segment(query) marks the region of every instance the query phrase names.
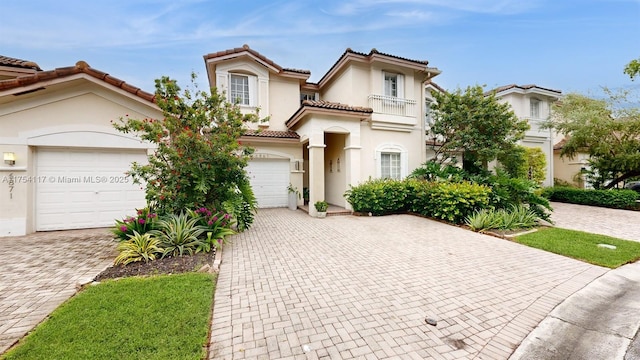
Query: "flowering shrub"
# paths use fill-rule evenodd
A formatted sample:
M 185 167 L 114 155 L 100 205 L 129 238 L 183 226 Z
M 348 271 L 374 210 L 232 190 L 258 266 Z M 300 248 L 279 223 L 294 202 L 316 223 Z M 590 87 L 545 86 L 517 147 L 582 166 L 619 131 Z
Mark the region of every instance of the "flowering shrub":
M 189 216 L 197 220 L 196 224 L 203 230 L 207 237 L 198 249 L 198 251 L 208 252 L 213 247 L 219 248 L 223 243 L 225 237 L 236 233 L 231 228 L 231 216 L 227 213 L 223 211 L 211 210 L 204 207 L 194 210 L 196 211 L 188 210 Z
M 117 238 L 121 240 L 128 240 L 136 232 L 139 234 L 144 234 L 149 231 L 155 229 L 155 223 L 157 219 L 157 214 L 147 207 L 142 209 L 136 209 L 137 213 L 136 217 L 129 216 L 121 220 L 116 220 L 115 225 L 112 231 Z

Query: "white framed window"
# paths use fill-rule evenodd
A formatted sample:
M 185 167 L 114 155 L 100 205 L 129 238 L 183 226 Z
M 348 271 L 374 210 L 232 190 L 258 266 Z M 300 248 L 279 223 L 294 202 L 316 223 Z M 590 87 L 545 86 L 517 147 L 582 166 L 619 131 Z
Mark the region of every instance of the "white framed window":
M 381 177 L 386 178 L 398 180 L 401 179 L 401 154 L 399 153 L 386 152 L 381 154 Z
M 383 87 L 384 95 L 389 97 L 404 98 L 404 84 L 403 75 L 401 74 L 387 72 L 383 72 Z
M 530 117 L 535 119 L 539 119 L 540 117 L 540 113 L 541 101 L 537 99 L 530 99 Z
M 318 101 L 319 99 L 319 93 L 309 93 L 301 92 L 300 95 L 300 100 L 301 102 L 305 100 Z
M 244 106 L 256 106 L 257 102 L 257 95 L 256 91 L 257 81 L 257 76 L 231 73 L 233 74 L 229 74 L 229 101 Z
M 375 151 L 376 168 L 377 178 L 404 179 L 408 174 L 408 152 L 402 145 L 385 143 L 387 144 L 380 144 Z

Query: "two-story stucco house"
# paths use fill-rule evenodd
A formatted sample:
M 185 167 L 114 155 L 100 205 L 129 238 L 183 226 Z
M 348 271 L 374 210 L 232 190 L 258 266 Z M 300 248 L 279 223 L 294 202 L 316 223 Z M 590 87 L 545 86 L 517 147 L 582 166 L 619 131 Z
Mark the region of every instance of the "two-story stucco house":
M 521 145 L 528 147 L 537 147 L 541 149 L 546 156 L 546 177 L 542 185 L 545 186 L 553 186 L 554 153 L 553 148 L 555 143 L 554 139 L 554 135 L 550 129 L 541 129 L 541 122 L 547 120 L 550 114 L 551 105 L 561 97 L 561 91 L 557 90 L 549 89 L 534 85 L 518 85 L 512 84 L 500 87 L 492 91 L 499 100 L 510 104 L 515 114 L 521 119 L 525 119 L 529 122 L 530 128 L 525 134 L 525 138 L 521 141 Z
M 257 149 L 247 169 L 260 207 L 287 206 L 287 186 L 291 184 L 298 189 L 309 188 L 309 204 L 324 200 L 331 204 L 348 209 L 349 205 L 343 195 L 350 185 L 356 185 L 370 178 L 402 178 L 425 161 L 425 82 L 439 74 L 440 70 L 428 66 L 428 61 L 412 60 L 372 50 L 368 54 L 347 49 L 337 61 L 317 83 L 309 82 L 310 71 L 284 68 L 246 45 L 239 48 L 204 55 L 210 85 L 226 93 L 227 97 L 248 111 L 260 110 L 260 117 L 269 117 L 267 122 L 256 124 L 242 139 L 242 143 Z M 310 214 L 315 214 L 314 206 L 309 206 Z

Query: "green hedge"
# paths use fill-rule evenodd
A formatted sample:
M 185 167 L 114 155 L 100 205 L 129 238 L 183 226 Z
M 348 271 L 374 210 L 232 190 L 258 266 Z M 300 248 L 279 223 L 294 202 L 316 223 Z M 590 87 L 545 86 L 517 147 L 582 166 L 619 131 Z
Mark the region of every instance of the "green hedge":
M 487 186 L 466 182 L 455 183 L 443 182 L 430 182 L 415 179 L 401 180 L 371 180 L 348 190 L 345 194 L 347 200 L 356 212 L 381 215 L 411 211 L 422 215 L 455 223 L 463 223 L 465 218 L 478 210 L 488 206 L 491 191 Z
M 599 190 L 581 189 L 565 187 L 553 187 L 544 189 L 543 195 L 550 200 L 554 201 L 585 205 L 597 206 L 610 208 L 627 209 L 637 208 L 638 193 L 632 190 L 622 190 L 618 189 L 604 190 Z

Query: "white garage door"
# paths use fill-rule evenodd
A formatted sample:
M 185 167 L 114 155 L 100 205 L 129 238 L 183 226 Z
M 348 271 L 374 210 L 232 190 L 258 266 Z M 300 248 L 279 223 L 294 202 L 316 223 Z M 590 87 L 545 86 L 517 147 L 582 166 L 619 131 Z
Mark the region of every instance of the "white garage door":
M 133 215 L 135 208 L 145 207 L 145 194 L 140 185 L 133 184 L 130 177 L 125 177 L 124 172 L 130 169 L 130 164 L 134 161 L 141 163 L 147 163 L 146 152 L 141 150 L 53 149 L 38 149 L 36 157 L 37 168 L 36 197 L 36 231 L 49 230 L 74 229 L 112 226 L 115 219 L 120 219 L 127 215 Z
M 288 203 L 288 193 L 287 188 L 290 181 L 290 164 L 289 160 L 262 159 L 256 159 L 249 162 L 247 169 L 250 178 L 250 182 L 258 202 L 258 207 L 263 208 L 286 207 Z

